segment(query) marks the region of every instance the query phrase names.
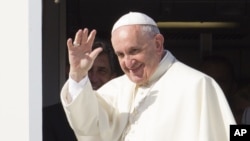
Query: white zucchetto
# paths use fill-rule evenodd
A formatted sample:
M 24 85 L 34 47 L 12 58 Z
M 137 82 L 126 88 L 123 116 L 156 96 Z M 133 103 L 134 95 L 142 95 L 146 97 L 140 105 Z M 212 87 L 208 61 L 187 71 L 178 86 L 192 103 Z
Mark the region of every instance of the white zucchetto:
M 138 12 L 130 12 L 126 14 L 119 18 L 113 26 L 112 31 L 111 33 L 118 28 L 122 26 L 129 25 L 139 24 L 144 25 L 150 25 L 157 26 L 156 22 L 150 17 L 145 14 Z

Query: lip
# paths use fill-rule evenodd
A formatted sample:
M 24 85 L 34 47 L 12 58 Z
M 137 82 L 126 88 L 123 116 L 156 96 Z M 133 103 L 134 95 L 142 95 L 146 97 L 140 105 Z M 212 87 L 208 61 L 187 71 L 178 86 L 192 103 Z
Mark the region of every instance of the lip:
M 131 69 L 129 69 L 129 70 L 134 73 L 135 73 L 141 70 L 141 69 L 143 65 L 142 64 L 136 67 Z

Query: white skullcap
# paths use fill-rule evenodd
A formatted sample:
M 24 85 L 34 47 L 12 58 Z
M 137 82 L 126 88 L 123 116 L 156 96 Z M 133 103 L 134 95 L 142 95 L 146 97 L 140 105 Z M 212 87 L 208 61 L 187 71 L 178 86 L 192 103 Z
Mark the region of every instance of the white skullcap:
M 150 17 L 145 14 L 138 12 L 130 12 L 126 14 L 119 18 L 114 25 L 112 29 L 112 32 L 118 28 L 122 26 L 129 25 L 139 24 L 144 25 L 150 25 L 157 26 L 156 22 Z

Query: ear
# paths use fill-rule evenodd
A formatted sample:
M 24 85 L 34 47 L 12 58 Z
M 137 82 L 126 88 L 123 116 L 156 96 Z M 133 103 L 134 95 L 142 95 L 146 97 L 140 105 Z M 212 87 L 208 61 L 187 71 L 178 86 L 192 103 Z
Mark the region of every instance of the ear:
M 162 34 L 156 34 L 155 37 L 155 41 L 157 50 L 161 52 L 164 48 L 164 38 Z

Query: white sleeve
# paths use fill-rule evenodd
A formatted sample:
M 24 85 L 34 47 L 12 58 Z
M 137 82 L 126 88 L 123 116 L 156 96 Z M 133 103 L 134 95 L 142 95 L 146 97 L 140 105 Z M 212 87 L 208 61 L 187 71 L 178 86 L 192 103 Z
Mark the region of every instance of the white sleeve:
M 79 82 L 77 82 L 70 77 L 69 78 L 69 94 L 71 97 L 73 101 L 77 96 L 78 96 L 80 92 L 86 84 L 86 83 L 88 79 L 87 75 L 86 77 L 85 77 Z

